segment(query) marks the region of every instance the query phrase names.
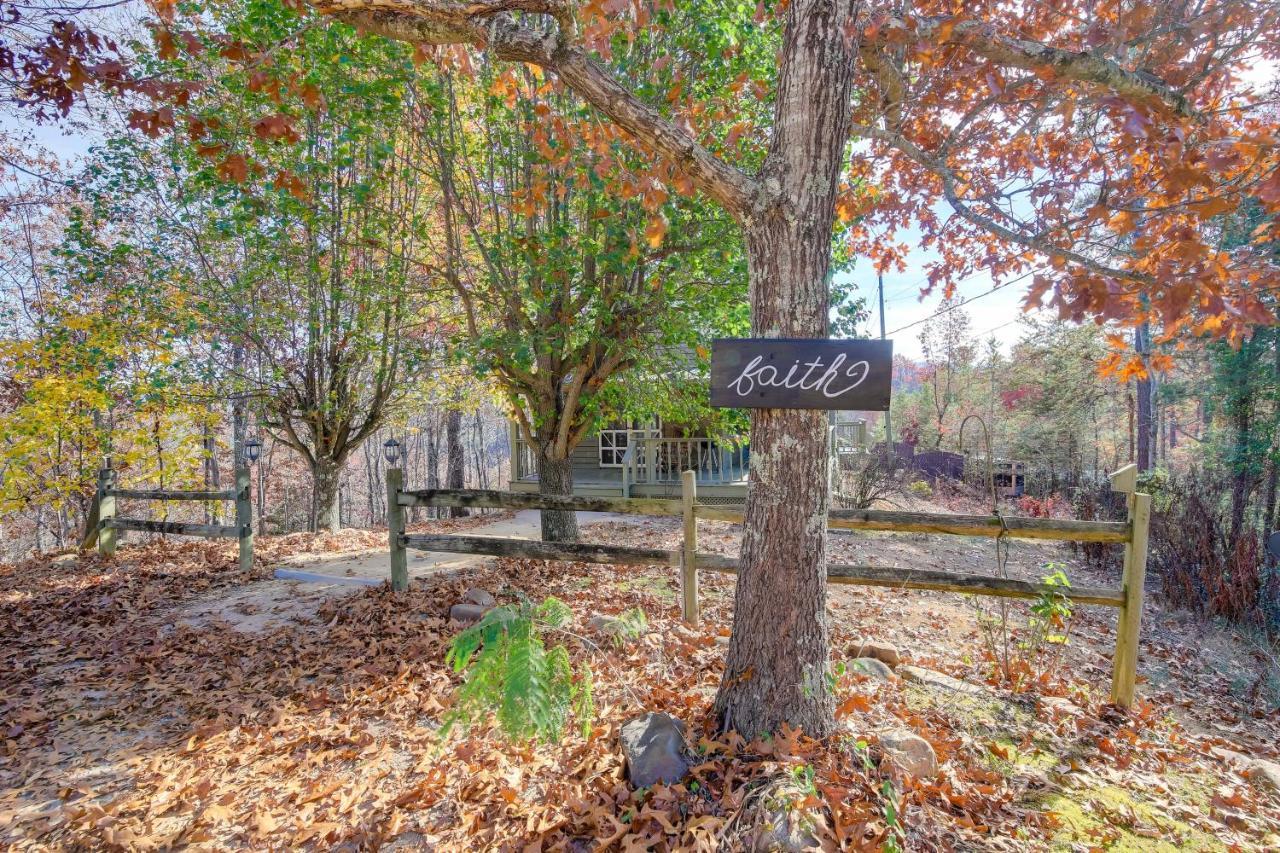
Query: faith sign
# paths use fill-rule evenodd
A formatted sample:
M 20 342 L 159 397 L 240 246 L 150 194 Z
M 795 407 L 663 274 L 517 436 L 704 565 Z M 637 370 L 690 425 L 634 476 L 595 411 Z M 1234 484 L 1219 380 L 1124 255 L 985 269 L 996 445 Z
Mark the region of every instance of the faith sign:
M 712 406 L 740 408 L 789 408 L 876 411 L 889 409 L 892 365 L 892 342 L 876 340 L 780 339 L 718 339 L 713 342 L 711 364 Z

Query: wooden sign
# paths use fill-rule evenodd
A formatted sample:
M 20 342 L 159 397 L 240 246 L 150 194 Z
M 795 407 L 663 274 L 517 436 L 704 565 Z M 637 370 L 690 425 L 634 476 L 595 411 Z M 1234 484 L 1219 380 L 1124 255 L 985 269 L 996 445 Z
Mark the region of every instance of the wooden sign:
M 892 341 L 866 340 L 789 339 L 718 339 L 713 342 L 711 366 L 711 401 L 713 406 L 740 408 L 790 408 L 869 411 L 884 411 L 889 409 L 892 366 Z

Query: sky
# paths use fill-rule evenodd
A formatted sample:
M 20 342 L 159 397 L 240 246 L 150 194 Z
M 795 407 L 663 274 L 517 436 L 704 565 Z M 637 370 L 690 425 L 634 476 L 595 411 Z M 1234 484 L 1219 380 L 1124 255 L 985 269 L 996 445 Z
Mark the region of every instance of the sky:
M 887 272 L 884 277 L 885 299 L 885 325 L 888 338 L 894 341 L 894 353 L 918 360 L 922 355 L 919 337 L 924 320 L 937 312 L 943 299 L 939 290 L 921 299 L 919 290 L 926 282 L 926 265 L 939 259 L 935 252 L 921 248 L 922 237 L 919 231 L 913 228 L 899 232 L 895 239 L 910 246 L 905 273 Z M 1017 321 L 1024 316 L 1022 302 L 1031 278 L 1019 278 L 986 295 L 981 295 L 992 289 L 994 283 L 987 271 L 981 271 L 960 282 L 956 289 L 957 300 L 974 299 L 961 309 L 969 315 L 975 340 L 982 342 L 994 336 L 1002 353 L 1007 354 L 1022 334 L 1022 325 Z M 865 298 L 870 312 L 869 328 L 873 336 L 879 336 L 880 322 L 877 292 L 877 277 L 873 264 L 863 261 L 847 277 L 857 285 L 857 295 Z

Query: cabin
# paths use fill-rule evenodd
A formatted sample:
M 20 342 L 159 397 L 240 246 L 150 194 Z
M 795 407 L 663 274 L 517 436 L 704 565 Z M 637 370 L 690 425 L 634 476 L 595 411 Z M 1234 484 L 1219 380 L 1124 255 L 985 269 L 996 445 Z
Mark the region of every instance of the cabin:
M 585 438 L 572 453 L 574 493 L 581 496 L 644 497 L 673 498 L 680 496 L 682 471 L 695 471 L 699 502 L 716 504 L 739 504 L 745 501 L 747 477 L 750 461 L 750 446 L 746 437 L 728 439 L 699 436 L 677 424 L 668 423 L 659 418 L 608 424 Z M 829 432 L 833 463 L 850 453 L 866 452 L 866 421 L 848 412 L 833 412 Z M 536 455 L 513 422 L 509 426 L 512 454 L 511 491 L 536 492 L 538 490 Z

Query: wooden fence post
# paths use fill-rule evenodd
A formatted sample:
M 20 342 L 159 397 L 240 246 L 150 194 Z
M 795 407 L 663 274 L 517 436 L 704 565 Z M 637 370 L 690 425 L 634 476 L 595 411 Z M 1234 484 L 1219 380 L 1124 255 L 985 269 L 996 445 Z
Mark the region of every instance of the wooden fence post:
M 99 471 L 98 499 L 98 551 L 101 556 L 110 556 L 115 553 L 117 544 L 117 531 L 106 527 L 105 523 L 116 516 L 116 497 L 108 492 L 115 486 L 115 472 L 107 466 Z
M 238 466 L 235 470 L 235 524 L 237 531 L 240 570 L 245 573 L 251 572 L 253 567 L 253 543 L 254 535 L 252 527 L 252 507 L 250 499 L 250 472 L 248 467 Z
M 684 527 L 683 548 L 681 558 L 682 617 L 687 624 L 696 625 L 699 621 L 698 586 L 696 561 L 697 539 L 697 521 L 695 513 L 696 499 L 696 473 L 690 469 L 682 472 L 683 522 Z
M 403 591 L 408 589 L 407 552 L 402 538 L 405 533 L 405 511 L 398 501 L 403 485 L 403 471 L 398 468 L 389 468 L 386 473 L 387 491 L 387 520 L 392 590 Z
M 1122 587 L 1124 599 L 1119 610 L 1116 645 L 1113 661 L 1112 703 L 1123 708 L 1131 708 L 1135 700 L 1138 653 L 1148 546 L 1148 537 L 1152 496 L 1137 492 L 1136 466 L 1129 465 L 1111 475 L 1112 489 L 1127 493 L 1128 522 L 1130 527 L 1130 540 L 1125 543 Z

